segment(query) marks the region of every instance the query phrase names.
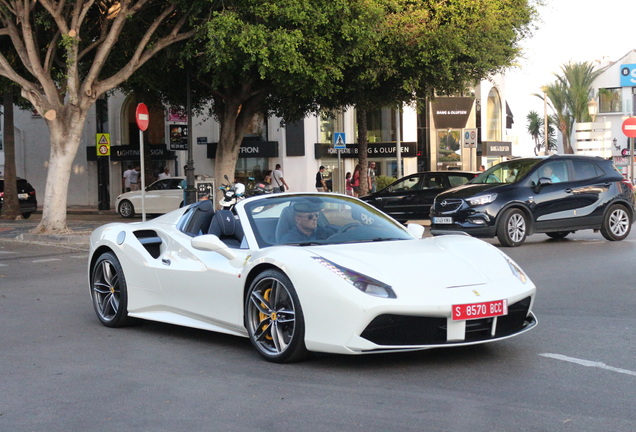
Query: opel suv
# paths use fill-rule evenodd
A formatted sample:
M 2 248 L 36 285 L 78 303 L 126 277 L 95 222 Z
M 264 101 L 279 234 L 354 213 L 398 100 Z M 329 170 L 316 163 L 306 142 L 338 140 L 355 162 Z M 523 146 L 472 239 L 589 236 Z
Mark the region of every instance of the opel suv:
M 431 210 L 431 232 L 436 235 L 458 230 L 477 237 L 496 237 L 503 246 L 513 247 L 521 245 L 531 233 L 546 233 L 550 238 L 560 239 L 578 230 L 587 229 L 599 230 L 607 240 L 618 241 L 628 237 L 634 217 L 634 195 L 632 183 L 623 177 L 611 161 L 597 157 L 570 155 L 553 155 L 553 156 L 514 159 L 495 165 L 466 184 L 446 191 L 437 196 Z

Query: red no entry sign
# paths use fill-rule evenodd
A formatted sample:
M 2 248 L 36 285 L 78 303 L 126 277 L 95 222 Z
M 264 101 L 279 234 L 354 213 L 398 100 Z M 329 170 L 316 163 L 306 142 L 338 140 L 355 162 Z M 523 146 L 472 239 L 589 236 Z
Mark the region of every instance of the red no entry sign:
M 636 138 L 636 117 L 631 117 L 626 119 L 625 119 L 622 125 L 622 130 L 624 134 L 628 137 L 632 138 Z
M 136 112 L 136 121 L 138 128 L 142 131 L 146 131 L 148 127 L 149 123 L 149 114 L 147 106 L 143 103 L 139 103 L 137 107 Z

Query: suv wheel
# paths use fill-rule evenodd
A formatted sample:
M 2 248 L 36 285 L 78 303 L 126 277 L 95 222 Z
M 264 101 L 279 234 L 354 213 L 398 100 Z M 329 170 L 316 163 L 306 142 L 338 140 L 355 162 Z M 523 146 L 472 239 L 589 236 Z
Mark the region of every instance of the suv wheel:
M 616 204 L 611 206 L 605 215 L 601 228 L 601 233 L 606 240 L 615 241 L 619 241 L 625 239 L 628 235 L 630 233 L 632 221 L 629 212 L 621 205 Z
M 525 214 L 520 209 L 508 209 L 502 214 L 500 222 L 497 229 L 497 238 L 502 245 L 508 247 L 515 247 L 521 245 L 525 240 L 527 236 L 527 230 L 528 226 Z

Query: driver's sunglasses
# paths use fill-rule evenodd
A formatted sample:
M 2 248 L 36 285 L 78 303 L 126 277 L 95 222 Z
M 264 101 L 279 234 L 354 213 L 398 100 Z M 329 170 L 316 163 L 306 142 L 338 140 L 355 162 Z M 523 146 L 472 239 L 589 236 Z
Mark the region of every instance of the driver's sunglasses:
M 306 214 L 303 214 L 298 216 L 306 218 L 311 221 L 311 220 L 315 219 L 317 220 L 319 216 L 319 213 L 310 213 Z

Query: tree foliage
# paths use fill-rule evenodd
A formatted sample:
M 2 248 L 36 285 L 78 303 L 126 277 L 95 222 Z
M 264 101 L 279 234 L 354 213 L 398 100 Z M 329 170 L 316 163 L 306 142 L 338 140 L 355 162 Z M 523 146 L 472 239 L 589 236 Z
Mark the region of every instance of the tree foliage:
M 66 203 L 73 159 L 78 149 L 87 114 L 97 98 L 125 81 L 134 71 L 167 46 L 187 39 L 195 33 L 188 20 L 194 11 L 199 11 L 208 1 L 164 0 L 86 0 L 64 1 L 42 0 L 26 2 L 21 0 L 3 0 L 0 4 L 0 44 L 9 49 L 0 51 L 0 75 L 18 84 L 23 89 L 21 93 L 45 119 L 50 132 L 51 149 L 44 200 L 43 218 L 35 232 L 66 232 Z
M 544 87 L 544 92 L 547 97 L 554 112 L 553 116 L 558 129 L 561 133 L 563 141 L 564 152 L 568 154 L 574 153 L 571 143 L 571 139 L 574 123 L 591 121 L 587 105 L 589 100 L 593 95 L 592 83 L 603 70 L 595 70 L 590 62 L 570 63 L 561 66 L 561 74 L 555 74 L 555 80 Z M 543 99 L 543 94 L 537 96 Z
M 524 0 L 458 0 L 445 2 L 429 1 L 395 0 L 381 3 L 385 5 L 382 24 L 364 54 L 349 63 L 336 94 L 321 99 L 321 104 L 333 108 L 351 106 L 356 107 L 359 131 L 358 142 L 361 166 L 367 166 L 366 158 L 367 140 L 365 123 L 366 111 L 387 106 L 398 107 L 417 98 L 432 97 L 438 92 L 449 94 L 463 91 L 469 86 L 512 65 L 520 52 L 519 42 L 529 35 L 536 11 L 533 5 Z M 366 192 L 366 180 L 367 170 L 362 170 L 362 193 Z

